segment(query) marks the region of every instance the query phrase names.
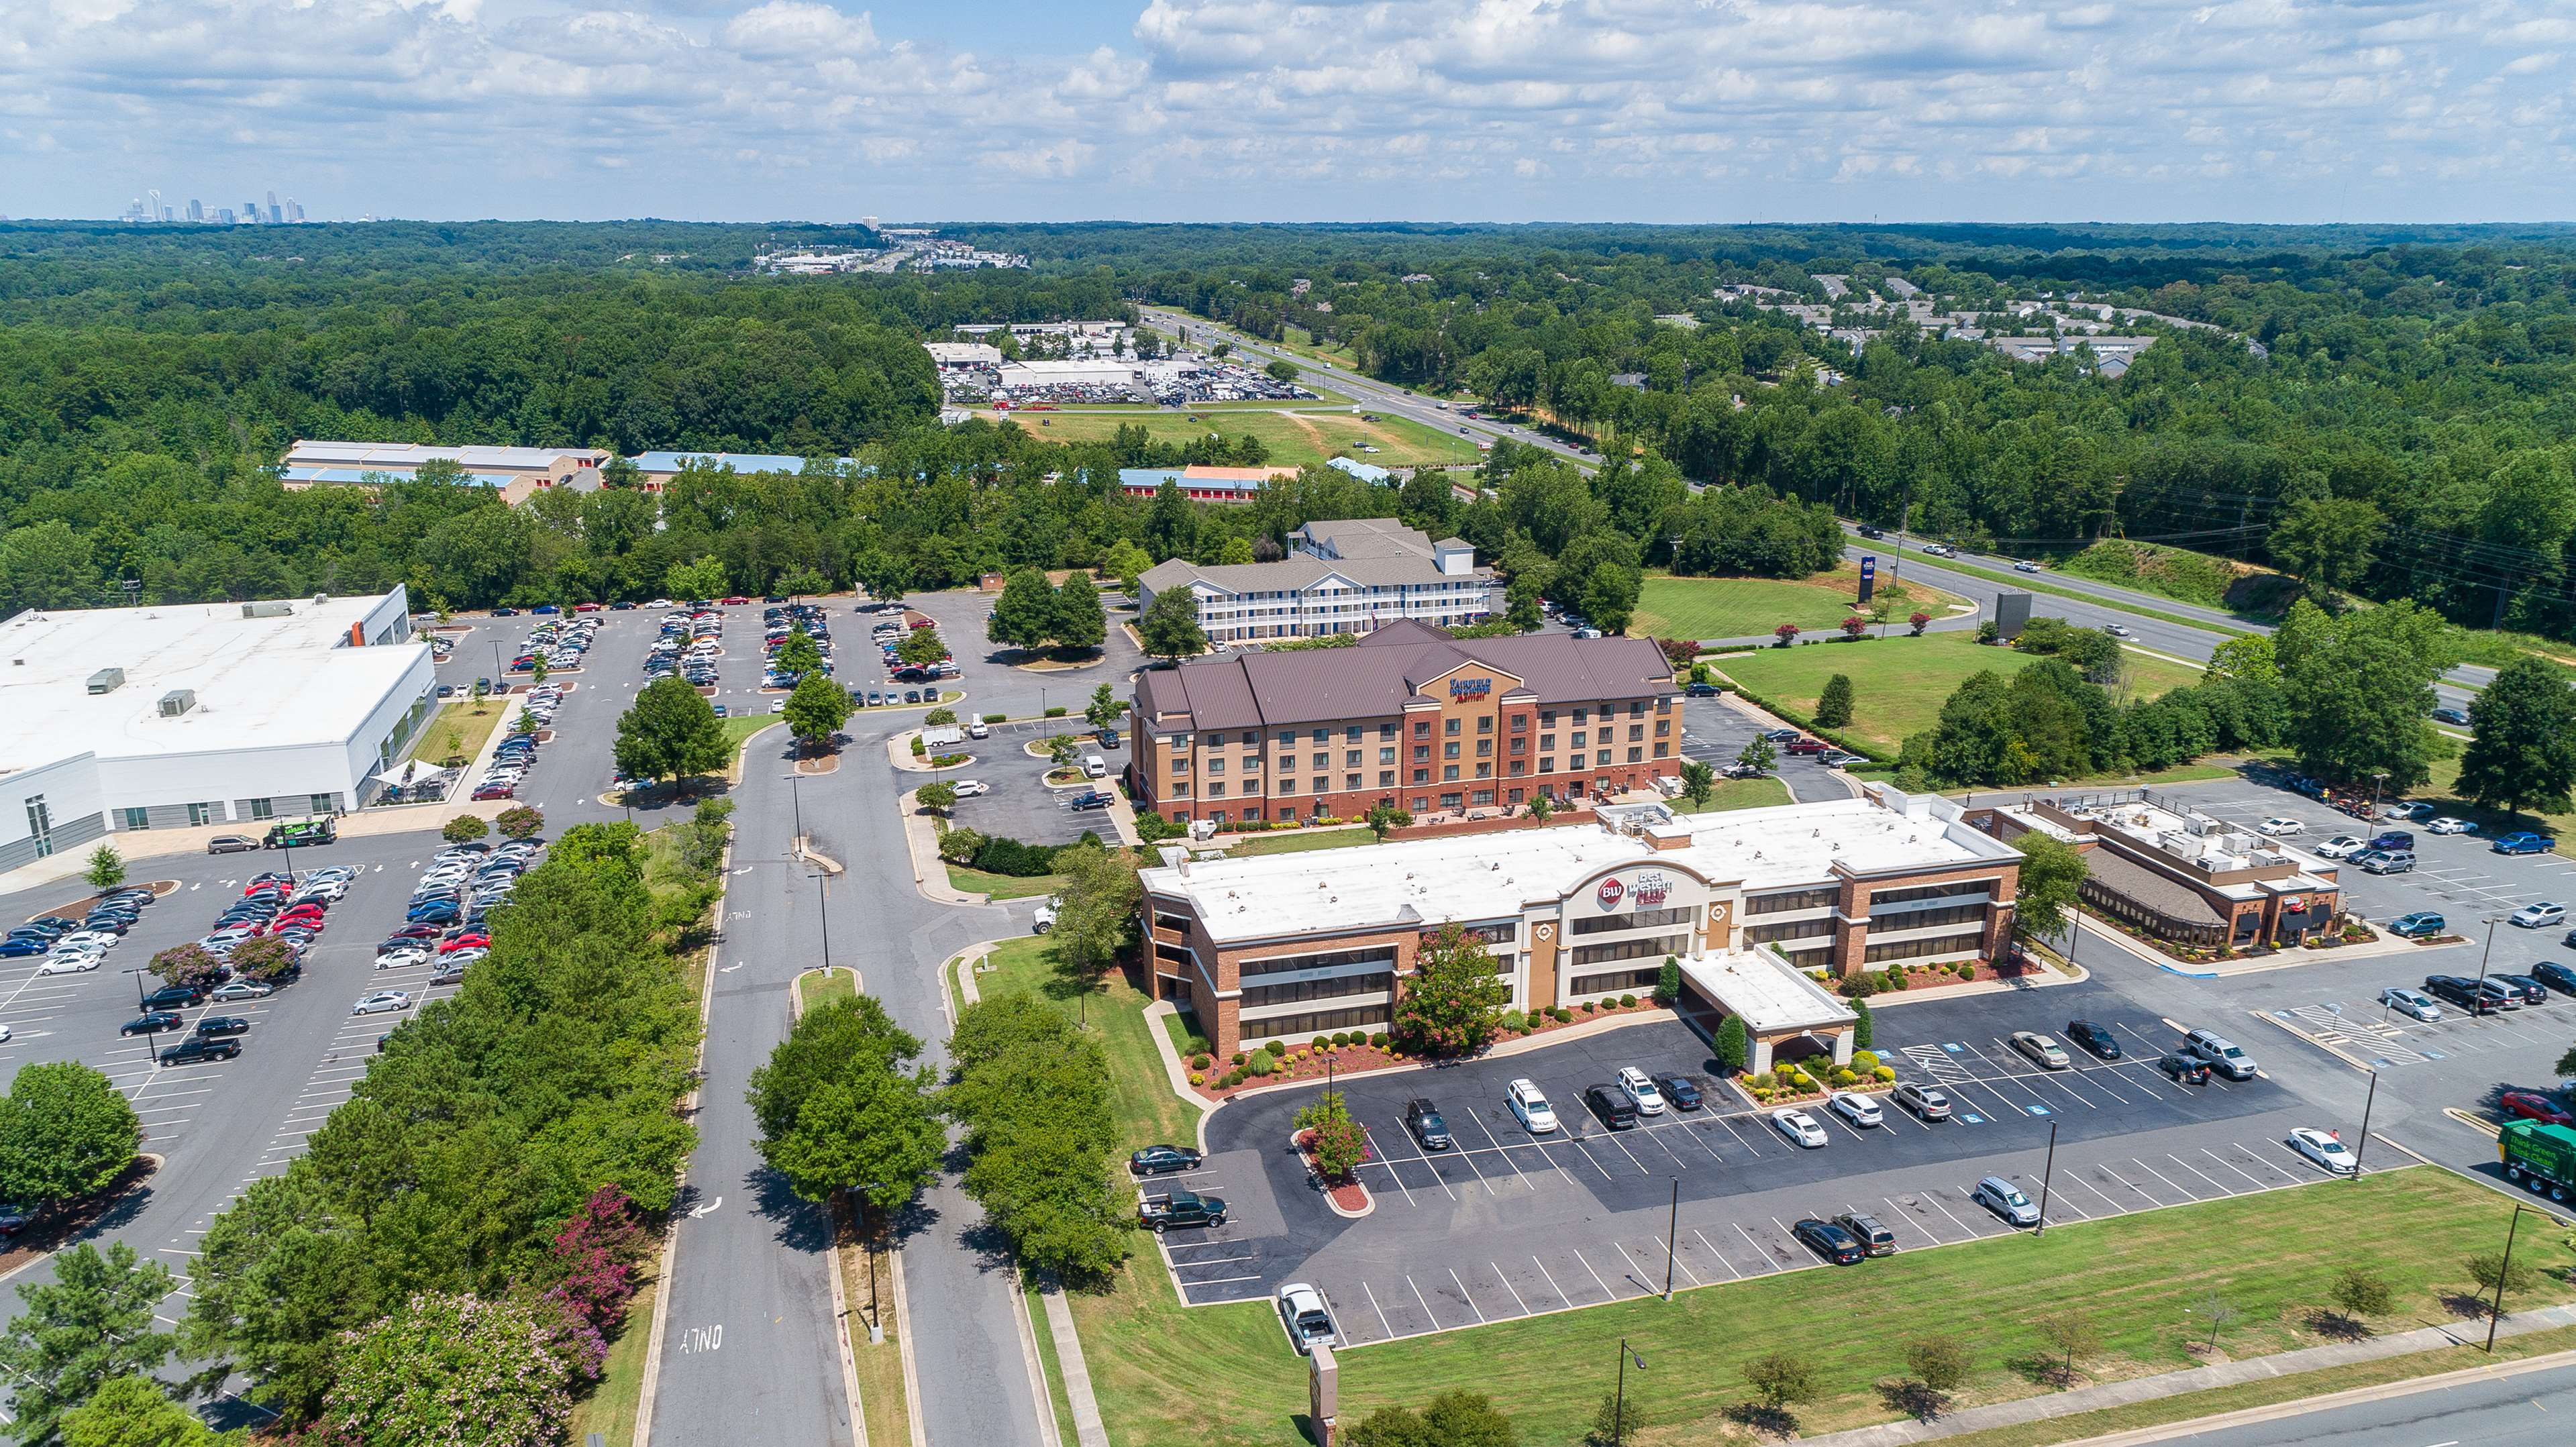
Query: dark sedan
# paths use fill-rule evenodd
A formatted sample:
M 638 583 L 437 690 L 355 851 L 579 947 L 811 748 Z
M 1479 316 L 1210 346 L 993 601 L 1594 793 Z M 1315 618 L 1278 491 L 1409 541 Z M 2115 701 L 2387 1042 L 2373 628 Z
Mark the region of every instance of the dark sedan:
M 1685 1112 L 1700 1110 L 1704 1105 L 1704 1096 L 1696 1083 L 1688 1077 L 1676 1074 L 1658 1074 L 1651 1077 L 1660 1092 L 1674 1109 Z
M 197 1036 L 208 1038 L 235 1036 L 248 1033 L 252 1024 L 247 1018 L 236 1016 L 206 1016 L 197 1021 L 194 1032 Z
M 2064 1032 L 2067 1037 L 2102 1060 L 2113 1061 L 2123 1058 L 2119 1043 L 2109 1029 L 2095 1022 L 2078 1019 L 2067 1022 Z
M 1132 1153 L 1130 1159 L 1130 1173 L 1140 1176 L 1176 1173 L 1198 1169 L 1203 1159 L 1202 1153 L 1194 1149 L 1159 1143 Z
M 1792 1228 L 1793 1235 L 1827 1261 L 1839 1265 L 1857 1264 L 1867 1259 L 1867 1251 L 1864 1245 L 1849 1232 L 1833 1223 L 1814 1218 L 1800 1219 Z
M 168 1011 L 152 1011 L 136 1018 L 121 1026 L 119 1033 L 121 1037 L 146 1036 L 181 1029 L 184 1023 L 178 1014 Z

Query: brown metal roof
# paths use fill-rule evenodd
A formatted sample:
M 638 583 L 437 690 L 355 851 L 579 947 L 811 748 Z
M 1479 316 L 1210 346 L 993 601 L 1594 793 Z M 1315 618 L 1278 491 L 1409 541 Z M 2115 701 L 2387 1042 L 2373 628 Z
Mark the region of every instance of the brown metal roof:
M 1519 680 L 1542 707 L 1673 693 L 1669 665 L 1652 638 L 1576 639 L 1560 633 L 1461 641 L 1420 622 L 1407 621 L 1376 630 L 1352 648 L 1234 653 L 1144 672 L 1138 679 L 1138 709 L 1148 719 L 1184 714 L 1195 729 L 1231 729 L 1392 716 L 1441 676 L 1470 663 Z
M 2106 845 L 2084 853 L 2092 881 L 2142 907 L 2182 924 L 2224 927 L 2227 919 L 2196 891 L 2118 853 Z

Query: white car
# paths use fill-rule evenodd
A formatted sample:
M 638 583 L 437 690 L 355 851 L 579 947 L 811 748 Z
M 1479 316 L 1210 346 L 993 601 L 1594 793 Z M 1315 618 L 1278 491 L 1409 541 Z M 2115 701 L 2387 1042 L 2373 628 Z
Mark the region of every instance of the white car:
M 8 1026 L 4 1025 L 0 1025 L 0 1043 L 4 1043 L 8 1041 L 12 1038 L 12 1033 Z
M 1522 1077 L 1511 1081 L 1507 1087 L 1507 1102 L 1512 1113 L 1531 1134 L 1554 1133 L 1559 1127 L 1552 1106 L 1534 1082 Z
M 102 958 L 98 953 L 77 952 L 69 954 L 49 954 L 35 972 L 43 976 L 92 971 L 98 969 Z
M 2437 835 L 2462 835 L 2476 833 L 2479 829 L 2475 822 L 2452 816 L 2442 816 L 2429 821 L 2425 826 L 2428 832 Z
M 1870 1096 L 1853 1092 L 1837 1092 L 1830 1098 L 1830 1108 L 1858 1128 L 1874 1128 L 1884 1124 L 1881 1106 Z
M 2284 837 L 2298 835 L 2304 833 L 2304 826 L 2301 821 L 2285 817 L 2275 816 L 2264 820 L 2258 827 L 2260 833 L 2274 837 Z
M 2544 928 L 2562 923 L 2566 917 L 2566 909 L 2561 903 L 2541 902 L 2528 905 L 2509 916 L 2509 922 L 2517 927 L 2528 928 Z
M 968 724 L 964 727 L 968 737 L 975 739 L 984 739 L 989 737 L 991 732 L 989 725 L 979 719 Z
M 2357 1173 L 2357 1161 L 2341 1141 L 2331 1133 L 2311 1128 L 2301 1127 L 2292 1130 L 2287 1138 L 2290 1145 L 2299 1153 L 2332 1174 L 2347 1175 Z
M 410 968 L 429 963 L 435 953 L 426 947 L 420 947 L 393 951 L 381 954 L 376 958 L 375 969 L 386 970 Z
M 1648 1075 L 1636 1066 L 1623 1066 L 1617 1074 L 1617 1084 L 1641 1115 L 1659 1115 L 1666 1111 L 1666 1103 L 1659 1089 Z
M 1057 921 L 1062 904 L 1060 896 L 1050 896 L 1037 907 L 1033 919 L 1033 932 L 1039 934 L 1048 933 Z
M 1828 1136 L 1819 1122 L 1802 1110 L 1787 1108 L 1775 1112 L 1769 1117 L 1774 1127 L 1791 1141 L 1804 1148 L 1821 1148 L 1828 1144 Z
M 646 609 L 659 610 L 666 610 L 675 606 L 672 600 L 665 598 L 657 598 L 643 605 Z
M 2116 638 L 2126 639 L 2134 637 L 2133 631 L 2121 624 L 2115 623 L 2103 624 L 2103 631 Z
M 274 986 L 264 983 L 245 980 L 235 980 L 219 986 L 208 995 L 210 1001 L 220 1003 L 268 997 L 274 993 Z
M 2420 1022 L 2436 1022 L 2446 1017 L 2440 1005 L 2419 991 L 2402 987 L 2390 987 L 2379 993 L 2379 1003 Z
M 2347 860 L 2361 853 L 2368 847 L 2366 839 L 2350 835 L 2337 835 L 2317 845 L 2312 852 L 2323 858 L 2334 860 Z
M 56 941 L 54 949 L 75 948 L 105 950 L 114 948 L 122 943 L 122 938 L 111 931 L 83 930 L 66 934 Z
M 970 779 L 956 781 L 954 786 L 957 797 L 964 798 L 983 796 L 990 792 L 990 786 L 982 781 Z
M 353 1005 L 352 1015 L 362 1015 L 403 1011 L 410 1009 L 414 1001 L 409 993 L 401 991 L 381 991 L 362 998 Z

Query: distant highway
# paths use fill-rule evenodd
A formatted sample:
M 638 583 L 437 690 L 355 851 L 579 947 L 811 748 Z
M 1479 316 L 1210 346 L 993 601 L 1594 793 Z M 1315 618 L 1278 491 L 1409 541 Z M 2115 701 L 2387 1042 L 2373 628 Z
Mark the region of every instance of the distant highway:
M 1484 419 L 1468 419 L 1436 405 L 1432 399 L 1365 377 L 1345 367 L 1317 361 L 1205 319 L 1161 308 L 1139 308 L 1146 323 L 1202 345 L 1225 339 L 1241 352 L 1285 360 L 1317 375 L 1314 380 L 1370 410 L 1416 422 L 1450 436 L 1485 442 L 1508 440 L 1547 451 L 1589 472 L 1598 465 L 1576 448 L 1532 429 Z

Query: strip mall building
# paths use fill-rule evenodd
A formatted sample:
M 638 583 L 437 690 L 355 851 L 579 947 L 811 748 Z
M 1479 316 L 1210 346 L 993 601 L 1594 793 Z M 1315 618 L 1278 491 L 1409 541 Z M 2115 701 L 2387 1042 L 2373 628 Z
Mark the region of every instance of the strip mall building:
M 1756 1069 L 1768 1068 L 1772 1049 L 1804 1037 L 1848 1061 L 1854 1013 L 1802 973 L 1818 967 L 1837 977 L 1865 967 L 1992 958 L 2009 940 L 2020 853 L 1968 824 L 1956 803 L 1875 784 L 1863 798 L 1677 817 L 1660 804 L 1606 806 L 1584 823 L 1236 859 L 1194 858 L 1177 846 L 1144 875 L 1143 925 L 1157 995 L 1192 1013 L 1220 1056 L 1269 1040 L 1297 1041 L 1338 1031 L 1384 1029 L 1423 944 L 1452 922 L 1484 939 L 1511 988 L 1511 1007 L 1525 1010 L 1651 992 L 1667 955 L 1681 961 L 1685 1013 L 1707 1029 L 1727 1014 L 1746 1019 Z

